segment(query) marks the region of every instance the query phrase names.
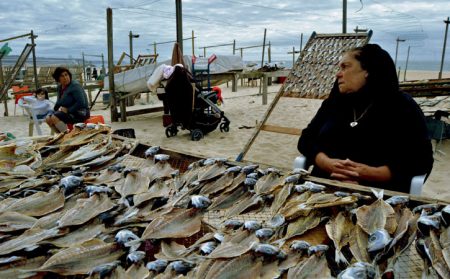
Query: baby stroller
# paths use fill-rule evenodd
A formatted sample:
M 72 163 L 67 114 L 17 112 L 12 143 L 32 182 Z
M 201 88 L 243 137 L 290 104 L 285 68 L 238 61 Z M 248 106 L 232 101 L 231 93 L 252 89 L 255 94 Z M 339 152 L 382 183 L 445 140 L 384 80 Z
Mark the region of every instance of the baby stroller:
M 209 66 L 216 58 L 215 55 L 206 60 L 203 66 L 195 68 L 195 64 L 199 60 L 193 56 L 192 63 L 192 70 L 193 76 L 185 67 L 176 66 L 165 87 L 166 97 L 166 103 L 169 109 L 172 123 L 166 127 L 165 133 L 167 137 L 177 136 L 178 127 L 189 130 L 193 141 L 198 141 L 205 135 L 210 132 L 215 130 L 220 124 L 220 132 L 228 132 L 230 122 L 223 112 L 218 108 L 217 103 L 218 98 L 216 92 L 211 90 L 210 83 Z M 207 87 L 203 88 L 203 83 L 206 76 L 207 82 Z

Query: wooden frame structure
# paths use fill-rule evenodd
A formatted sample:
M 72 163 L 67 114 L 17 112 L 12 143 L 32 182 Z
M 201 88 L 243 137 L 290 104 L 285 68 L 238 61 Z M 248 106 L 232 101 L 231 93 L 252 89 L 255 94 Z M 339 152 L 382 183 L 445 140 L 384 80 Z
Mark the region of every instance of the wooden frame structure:
M 372 30 L 367 33 L 325 34 L 317 34 L 313 32 L 309 40 L 305 46 L 283 85 L 275 98 L 272 102 L 252 136 L 236 159 L 236 161 L 243 161 L 248 154 L 252 147 L 260 150 L 264 150 L 265 158 L 256 160 L 252 158 L 245 161 L 259 162 L 275 166 L 287 167 L 279 165 L 281 161 L 289 160 L 289 164 L 293 163 L 294 158 L 298 155 L 297 146 L 298 137 L 301 133 L 300 126 L 297 120 L 302 116 L 287 113 L 287 108 L 294 106 L 297 98 L 302 98 L 325 99 L 328 95 L 332 88 L 337 70 L 337 65 L 342 53 L 354 47 L 361 46 L 368 43 L 372 34 Z M 292 154 L 282 154 L 282 158 L 276 149 L 264 147 L 256 140 L 260 136 L 281 139 L 280 144 L 292 146 Z M 277 122 L 272 122 L 270 117 L 274 113 L 279 116 Z M 282 121 L 279 120 L 281 115 Z

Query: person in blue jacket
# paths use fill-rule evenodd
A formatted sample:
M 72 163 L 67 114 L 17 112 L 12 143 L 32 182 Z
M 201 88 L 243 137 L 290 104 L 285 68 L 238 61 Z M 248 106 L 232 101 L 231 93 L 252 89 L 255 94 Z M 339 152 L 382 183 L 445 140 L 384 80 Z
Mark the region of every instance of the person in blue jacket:
M 408 193 L 412 177 L 430 173 L 433 165 L 433 153 L 423 113 L 415 101 L 408 95 L 400 91 L 394 62 L 388 53 L 376 44 L 367 44 L 344 53 L 340 61 L 335 83 L 328 98 L 324 101 L 309 125 L 303 131 L 298 143 L 298 150 L 307 158 L 307 165 L 314 164 L 311 175 Z
M 65 132 L 67 129 L 67 124 L 71 124 L 83 122 L 90 117 L 90 111 L 87 96 L 82 86 L 76 81 L 72 80 L 72 75 L 68 69 L 64 67 L 57 67 L 52 76 L 58 84 L 57 89 L 57 100 L 54 109 L 55 113 L 52 115 L 47 117 L 46 120 L 47 124 L 54 130 L 58 132 Z

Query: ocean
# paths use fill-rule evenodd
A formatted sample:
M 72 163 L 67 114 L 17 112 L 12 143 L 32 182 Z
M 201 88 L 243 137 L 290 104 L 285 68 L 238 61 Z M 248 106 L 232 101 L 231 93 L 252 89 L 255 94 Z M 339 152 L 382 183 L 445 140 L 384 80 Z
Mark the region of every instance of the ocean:
M 82 59 L 78 58 L 59 58 L 37 57 L 37 66 L 57 66 L 64 65 L 69 66 L 82 65 Z M 408 61 L 408 70 L 423 71 L 440 71 L 440 61 Z M 14 66 L 18 58 L 18 55 L 12 55 L 3 58 L 1 62 L 3 66 Z M 292 68 L 292 60 L 281 60 L 272 62 L 271 65 L 276 64 L 285 68 Z M 91 65 L 91 66 L 100 68 L 102 64 L 101 60 L 85 60 L 85 65 L 87 66 Z M 405 68 L 406 62 L 401 60 L 397 61 L 397 67 L 400 67 L 403 71 Z M 448 63 L 444 63 L 443 72 L 450 72 L 450 62 L 446 62 Z M 28 58 L 25 64 L 26 67 L 32 67 L 32 59 Z M 244 61 L 245 64 L 254 63 L 259 65 L 261 61 Z M 105 60 L 105 67 L 107 67 L 107 60 Z

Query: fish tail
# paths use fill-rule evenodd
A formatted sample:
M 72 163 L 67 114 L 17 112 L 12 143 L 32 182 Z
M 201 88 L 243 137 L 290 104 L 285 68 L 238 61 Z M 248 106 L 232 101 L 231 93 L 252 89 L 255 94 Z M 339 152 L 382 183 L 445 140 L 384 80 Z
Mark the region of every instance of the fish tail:
M 337 264 L 341 263 L 347 265 L 349 264 L 347 260 L 343 254 L 340 250 L 336 249 L 335 252 L 335 260 Z

